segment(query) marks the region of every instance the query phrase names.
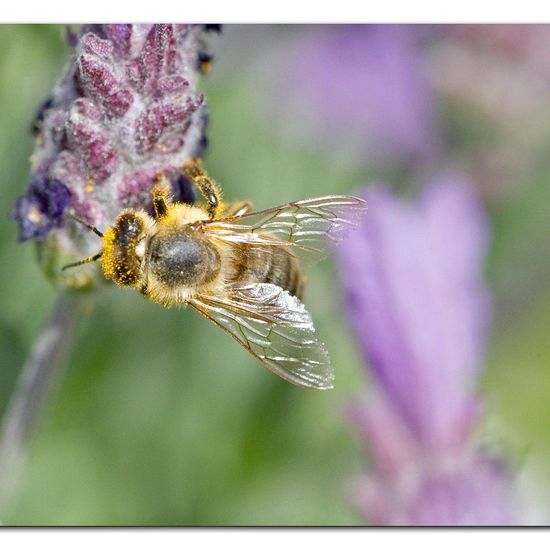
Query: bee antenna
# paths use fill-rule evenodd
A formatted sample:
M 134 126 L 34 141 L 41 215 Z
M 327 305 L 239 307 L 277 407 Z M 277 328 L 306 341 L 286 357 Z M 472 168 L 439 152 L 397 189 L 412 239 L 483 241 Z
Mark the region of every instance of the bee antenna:
M 65 265 L 60 269 L 63 271 L 69 268 L 70 268 L 97 261 L 102 255 L 102 251 L 97 254 L 89 257 L 77 262 Z
M 103 238 L 103 233 L 100 232 L 97 228 L 78 218 L 72 214 L 68 213 L 69 217 L 70 217 L 75 221 L 79 223 L 100 237 Z

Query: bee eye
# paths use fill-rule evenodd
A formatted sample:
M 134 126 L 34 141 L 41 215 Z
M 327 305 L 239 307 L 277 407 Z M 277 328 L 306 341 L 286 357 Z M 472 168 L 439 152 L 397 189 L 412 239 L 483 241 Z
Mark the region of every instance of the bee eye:
M 134 214 L 130 212 L 126 212 L 119 216 L 115 225 L 118 239 L 118 244 L 122 247 L 127 247 L 139 237 L 143 229 L 143 222 Z

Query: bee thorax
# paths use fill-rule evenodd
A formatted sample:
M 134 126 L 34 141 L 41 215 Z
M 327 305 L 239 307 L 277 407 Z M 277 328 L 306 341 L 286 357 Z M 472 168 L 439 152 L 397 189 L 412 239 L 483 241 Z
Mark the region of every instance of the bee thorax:
M 206 241 L 186 232 L 176 232 L 155 236 L 150 242 L 150 262 L 149 266 L 152 274 L 161 282 L 169 287 L 188 286 L 196 286 L 204 284 L 212 280 L 220 270 L 220 258 L 217 250 Z

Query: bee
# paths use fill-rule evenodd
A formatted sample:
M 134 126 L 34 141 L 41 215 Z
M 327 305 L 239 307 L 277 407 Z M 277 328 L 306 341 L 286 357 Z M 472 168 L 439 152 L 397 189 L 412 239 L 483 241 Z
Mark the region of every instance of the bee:
M 147 298 L 166 307 L 189 305 L 228 333 L 262 364 L 287 381 L 306 388 L 328 389 L 333 387 L 334 374 L 325 346 L 316 336 L 312 319 L 302 302 L 305 279 L 302 268 L 326 255 L 332 244 L 337 244 L 357 225 L 366 208 L 365 200 L 350 196 L 329 196 L 294 202 L 254 213 L 249 202 L 222 203 L 220 187 L 206 173 L 199 158 L 184 163 L 183 174 L 196 185 L 206 201 L 204 206 L 173 202 L 169 181 L 161 173 L 151 191 L 153 216 L 140 209 L 124 209 L 104 233 L 82 221 L 74 218 L 102 238 L 103 246 L 98 254 L 64 267 L 65 269 L 101 259 L 103 275 L 118 285 L 136 289 Z

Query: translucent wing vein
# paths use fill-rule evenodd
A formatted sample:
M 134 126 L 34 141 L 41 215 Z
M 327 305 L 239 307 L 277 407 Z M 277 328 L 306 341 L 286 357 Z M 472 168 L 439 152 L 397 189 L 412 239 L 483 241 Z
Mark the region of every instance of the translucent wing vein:
M 357 227 L 367 208 L 365 200 L 350 196 L 328 196 L 319 198 L 303 200 L 255 213 L 211 222 L 212 235 L 230 242 L 245 242 L 251 244 L 264 244 L 272 246 L 276 243 L 283 245 L 292 245 L 297 254 L 309 264 L 324 257 L 332 246 L 336 245 L 344 239 L 350 231 Z
M 330 389 L 334 378 L 328 354 L 323 344 L 315 336 L 315 330 L 310 316 L 302 303 L 296 298 L 276 285 L 268 284 L 257 284 L 232 289 L 230 293 L 223 297 L 202 295 L 190 301 L 191 305 L 233 336 L 246 349 L 269 369 L 289 382 L 305 387 L 319 389 Z

